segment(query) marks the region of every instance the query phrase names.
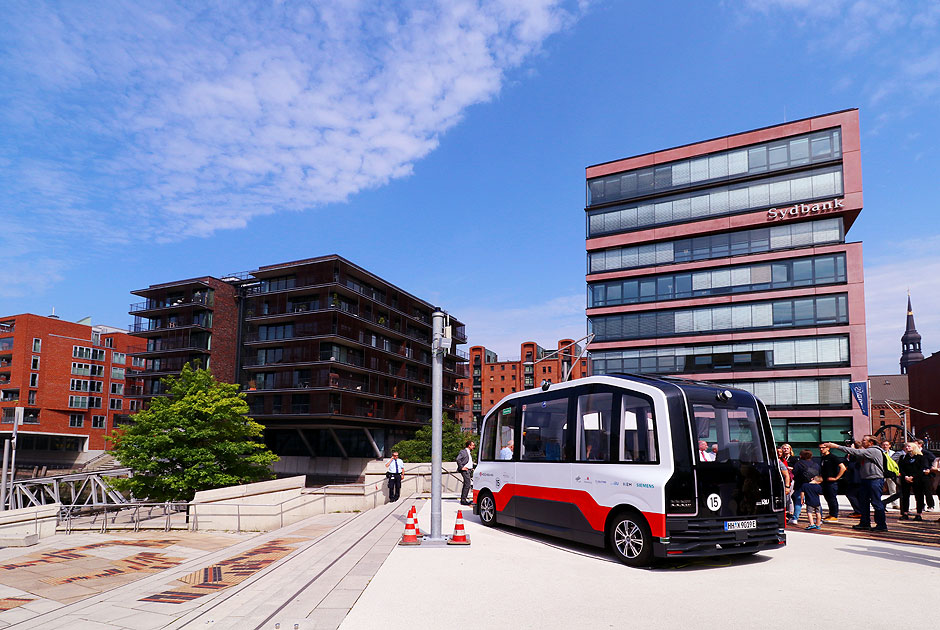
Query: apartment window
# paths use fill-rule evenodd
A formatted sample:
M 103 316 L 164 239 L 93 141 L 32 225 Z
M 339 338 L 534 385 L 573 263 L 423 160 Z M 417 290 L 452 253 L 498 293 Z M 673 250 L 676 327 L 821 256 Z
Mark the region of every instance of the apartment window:
M 261 280 L 261 292 L 269 292 L 282 290 L 296 287 L 296 280 L 295 276 L 284 276 L 280 277 Z
M 111 378 L 116 379 L 125 379 L 125 369 L 123 368 L 111 367 Z
M 30 405 L 34 405 L 36 404 L 37 392 L 35 391 L 29 391 L 28 394 L 28 404 Z
M 41 339 L 37 338 L 34 338 L 32 344 L 32 352 L 41 352 Z
M 106 361 L 106 352 L 104 349 L 92 348 L 91 359 L 95 361 Z
M 75 428 L 79 428 L 83 427 L 84 421 L 84 414 L 69 414 L 69 427 Z
M 90 376 L 95 377 L 104 377 L 104 365 L 90 365 Z
M 92 334 L 92 338 L 91 338 L 93 345 L 100 345 L 100 333 L 98 332 L 93 332 Z
M 113 395 L 124 395 L 124 383 L 111 383 L 110 393 Z
M 79 376 L 89 376 L 91 366 L 87 364 L 81 363 L 71 363 L 71 374 Z
M 89 387 L 88 391 L 91 392 L 101 393 L 103 389 L 103 381 L 89 381 Z
M 131 411 L 136 411 L 140 409 L 140 401 L 135 399 L 132 399 L 128 401 L 128 410 Z
M 116 364 L 121 364 L 121 365 L 125 364 L 126 358 L 126 354 L 114 351 L 116 352 L 112 352 L 112 362 Z
M 88 408 L 95 408 L 99 409 L 102 408 L 102 397 L 89 397 L 88 402 Z
M 112 398 L 110 401 L 110 409 L 115 410 L 122 410 L 122 404 L 123 400 L 119 398 Z
M 106 416 L 98 415 L 92 415 L 92 428 L 98 429 L 102 429 L 106 428 Z
M 31 359 L 31 370 L 39 370 L 40 368 L 40 357 L 38 356 L 33 356 Z
M 132 367 L 144 368 L 146 363 L 145 359 L 141 357 L 132 357 L 131 361 Z
M 105 339 L 105 344 L 104 342 L 105 347 L 110 348 L 114 347 L 113 346 L 113 338 L 109 337 Z
M 91 348 L 79 346 L 73 346 L 73 358 L 87 359 L 91 359 Z
M 38 373 L 32 373 L 30 374 L 29 385 L 31 387 L 38 387 L 38 377 L 39 377 Z
M 89 391 L 90 381 L 81 379 L 70 379 L 70 391 L 76 391 L 85 392 Z
M 68 404 L 69 408 L 88 408 L 88 396 L 69 396 L 69 400 Z

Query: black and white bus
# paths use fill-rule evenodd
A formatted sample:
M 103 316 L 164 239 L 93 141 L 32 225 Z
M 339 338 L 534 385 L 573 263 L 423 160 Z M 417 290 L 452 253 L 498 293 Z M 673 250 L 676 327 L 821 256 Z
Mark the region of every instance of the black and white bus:
M 504 524 L 600 546 L 608 545 L 617 558 L 630 566 L 648 566 L 656 558 L 753 553 L 785 545 L 784 485 L 778 469 L 770 424 L 765 406 L 749 392 L 709 383 L 631 375 L 594 376 L 512 394 L 491 409 L 484 420 L 473 492 L 474 511 L 485 525 Z

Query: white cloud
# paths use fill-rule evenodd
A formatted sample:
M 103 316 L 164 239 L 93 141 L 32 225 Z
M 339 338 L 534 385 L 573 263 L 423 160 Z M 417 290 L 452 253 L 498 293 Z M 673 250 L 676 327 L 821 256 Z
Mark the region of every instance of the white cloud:
M 302 6 L 292 3 L 225 3 L 210 10 L 188 3 L 148 5 L 114 2 L 46 6 L 30 3 L 8 6 L 0 42 L 0 80 L 5 86 L 0 117 L 0 160 L 9 164 L 0 178 L 11 200 L 6 214 L 33 225 L 44 224 L 65 237 L 79 230 L 75 219 L 110 223 L 112 234 L 133 226 L 136 237 L 170 240 L 244 226 L 253 217 L 276 212 L 308 210 L 409 175 L 415 163 L 437 147 L 443 134 L 459 122 L 468 108 L 496 97 L 508 72 L 538 52 L 545 39 L 573 23 L 582 7 L 567 0 L 411 0 L 399 3 L 353 2 Z
M 865 276 L 866 313 L 869 373 L 882 374 L 898 373 L 901 350 L 900 338 L 905 329 L 906 317 L 907 291 L 910 290 L 916 326 L 922 337 L 922 345 L 925 356 L 940 350 L 940 259 L 934 255 L 909 258 L 866 265 Z M 934 237 L 933 242 L 940 241 L 940 237 Z
M 531 340 L 550 350 L 557 348 L 557 341 L 564 338 L 579 339 L 586 334 L 585 298 L 584 294 L 553 298 L 549 300 L 524 306 L 508 307 L 504 304 L 468 305 L 454 307 L 453 312 L 468 324 L 468 346 L 483 345 L 495 352 L 503 359 L 518 358 L 521 344 Z

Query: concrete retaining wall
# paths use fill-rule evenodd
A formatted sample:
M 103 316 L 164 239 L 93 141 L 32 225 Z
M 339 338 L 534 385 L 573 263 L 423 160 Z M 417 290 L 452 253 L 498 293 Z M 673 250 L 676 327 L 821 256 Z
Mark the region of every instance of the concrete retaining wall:
M 46 537 L 55 534 L 57 519 L 61 504 L 54 503 L 35 507 L 29 507 L 10 510 L 0 511 L 0 546 L 12 546 L 17 539 L 23 539 L 28 535 L 38 534 L 40 538 Z
M 388 489 L 383 461 L 369 461 L 364 472 L 366 483 L 325 486 L 320 488 L 304 488 L 305 476 L 300 476 L 198 492 L 190 504 L 191 527 L 195 530 L 269 531 L 315 515 L 333 512 L 355 512 L 368 510 L 388 502 Z M 401 495 L 405 496 L 430 492 L 430 464 L 405 464 Z M 442 473 L 442 491 L 447 492 L 460 491 L 459 475 Z M 456 463 L 446 463 L 443 468 L 452 473 L 456 473 Z

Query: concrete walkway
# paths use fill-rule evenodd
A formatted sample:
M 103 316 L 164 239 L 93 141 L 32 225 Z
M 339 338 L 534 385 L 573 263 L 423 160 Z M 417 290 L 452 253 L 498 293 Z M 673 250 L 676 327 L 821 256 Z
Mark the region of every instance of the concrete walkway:
M 271 532 L 252 535 L 221 534 L 210 536 L 189 532 L 58 535 L 31 549 L 0 549 L 0 608 L 0 628 L 14 623 L 16 628 L 132 629 L 136 630 L 208 627 L 227 628 L 337 628 L 400 538 L 406 514 L 412 503 L 405 500 L 358 514 L 325 514 Z

